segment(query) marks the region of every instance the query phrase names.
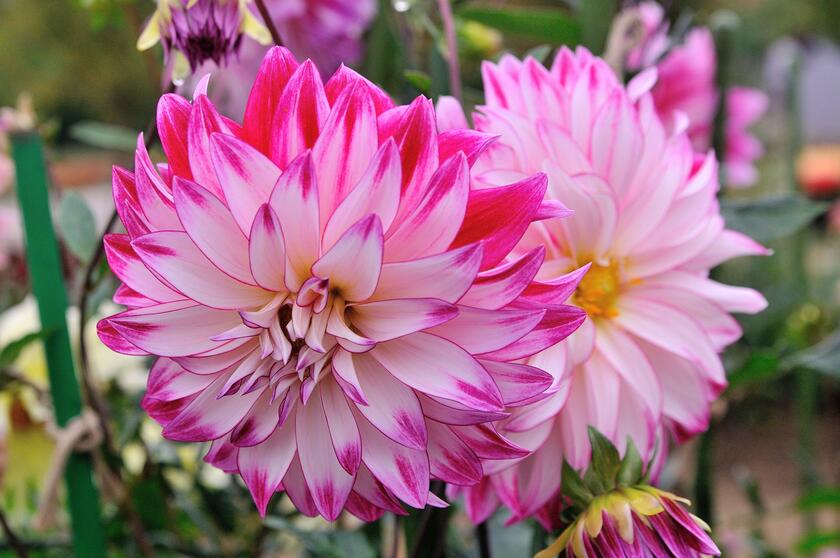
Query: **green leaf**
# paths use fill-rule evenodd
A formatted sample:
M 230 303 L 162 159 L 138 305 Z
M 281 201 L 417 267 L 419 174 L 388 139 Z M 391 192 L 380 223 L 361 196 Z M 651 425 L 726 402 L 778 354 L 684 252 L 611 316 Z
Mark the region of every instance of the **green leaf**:
M 617 9 L 617 0 L 578 0 L 578 20 L 580 24 L 580 31 L 581 43 L 596 55 L 600 55 L 605 47 L 610 27 Z
M 0 366 L 8 366 L 14 364 L 24 349 L 33 343 L 42 339 L 49 333 L 44 330 L 24 335 L 16 340 L 10 342 L 0 350 Z
M 817 533 L 808 535 L 799 541 L 796 546 L 798 553 L 806 555 L 810 555 L 818 550 L 835 546 L 840 544 L 840 531 L 835 532 Z
M 800 499 L 799 506 L 801 510 L 812 510 L 824 507 L 829 507 L 840 508 L 840 487 L 821 487 L 812 490 Z
M 808 225 L 829 207 L 828 203 L 812 201 L 798 194 L 789 195 L 767 198 L 761 200 L 730 202 L 724 201 L 720 206 L 728 228 L 741 232 L 760 242 L 765 242 L 791 235 Z
M 562 468 L 562 493 L 570 499 L 576 504 L 583 508 L 587 506 L 594 496 L 578 473 L 564 460 Z
M 94 217 L 83 197 L 73 192 L 63 195 L 58 212 L 58 227 L 65 243 L 74 255 L 84 262 L 88 261 L 93 254 L 98 240 Z
M 553 49 L 552 45 L 544 44 L 530 49 L 525 53 L 525 57 L 531 57 L 544 64 L 547 60 Z
M 126 127 L 94 121 L 81 121 L 70 127 L 69 134 L 73 139 L 91 146 L 105 149 L 129 152 L 133 153 L 136 148 L 137 140 L 137 131 Z
M 730 390 L 736 388 L 746 385 L 751 385 L 759 382 L 763 382 L 776 377 L 784 371 L 780 366 L 779 359 L 777 355 L 769 353 L 756 352 L 750 354 L 743 366 L 728 376 Z
M 366 50 L 367 54 L 363 67 L 365 76 L 391 93 L 395 95 L 404 83 L 402 47 L 395 30 L 393 20 L 394 12 L 389 0 L 379 0 L 379 8 L 375 19 L 367 35 Z
M 783 361 L 782 366 L 787 369 L 798 368 L 805 368 L 835 377 L 840 377 L 840 330 L 833 333 L 815 345 L 792 355 Z
M 407 82 L 414 87 L 421 93 L 428 96 L 431 87 L 432 81 L 431 77 L 425 72 L 418 70 L 404 70 L 404 76 Z
M 628 436 L 624 459 L 621 462 L 616 479 L 618 485 L 625 486 L 631 486 L 639 483 L 642 478 L 644 471 L 644 463 L 632 439 Z
M 510 34 L 523 36 L 547 42 L 553 45 L 563 44 L 574 45 L 578 44 L 580 39 L 580 29 L 577 23 L 568 13 L 558 10 L 529 8 L 524 9 L 477 7 L 464 7 L 456 12 L 459 17 L 477 22 L 500 30 Z
M 614 487 L 621 464 L 619 452 L 609 439 L 599 432 L 595 427 L 588 426 L 588 434 L 592 450 L 591 470 L 607 491 Z

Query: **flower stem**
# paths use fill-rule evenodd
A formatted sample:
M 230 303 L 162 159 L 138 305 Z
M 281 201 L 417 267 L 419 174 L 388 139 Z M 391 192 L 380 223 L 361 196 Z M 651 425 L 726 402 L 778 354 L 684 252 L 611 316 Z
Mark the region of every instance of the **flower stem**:
M 451 93 L 460 101 L 462 101 L 462 86 L 461 82 L 457 36 L 455 26 L 450 0 L 438 0 L 439 9 L 441 16 L 444 29 L 448 52 L 447 61 L 449 70 L 450 86 Z
M 477 525 L 475 532 L 479 547 L 479 554 L 480 558 L 492 558 L 492 554 L 487 524 L 486 521 Z
M 275 45 L 282 46 L 283 42 L 278 30 L 265 4 L 264 0 L 255 0 L 255 3 L 264 23 L 270 34 Z

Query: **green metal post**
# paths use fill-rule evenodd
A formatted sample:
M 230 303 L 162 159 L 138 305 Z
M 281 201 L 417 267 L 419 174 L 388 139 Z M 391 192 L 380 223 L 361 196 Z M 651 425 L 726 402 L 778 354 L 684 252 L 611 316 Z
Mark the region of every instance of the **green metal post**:
M 57 242 L 50 214 L 46 172 L 41 138 L 35 133 L 17 133 L 10 136 L 17 177 L 17 195 L 23 217 L 27 250 L 27 257 L 33 292 L 37 300 L 42 328 L 49 334 L 43 339 L 57 424 L 63 427 L 72 419 L 80 414 L 82 402 L 74 364 L 66 321 L 67 300 Z M 97 489 L 93 483 L 91 455 L 73 453 L 67 461 L 65 473 L 75 554 L 77 558 L 105 558 L 105 541 L 101 522 Z

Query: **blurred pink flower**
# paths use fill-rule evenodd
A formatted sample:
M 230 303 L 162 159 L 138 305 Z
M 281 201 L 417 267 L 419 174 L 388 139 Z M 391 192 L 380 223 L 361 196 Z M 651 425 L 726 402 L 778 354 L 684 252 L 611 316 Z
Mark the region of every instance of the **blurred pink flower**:
M 14 206 L 0 205 L 0 270 L 6 269 L 13 254 L 19 254 L 23 249 L 22 227 L 19 210 Z
M 711 147 L 713 126 L 720 92 L 716 88 L 717 59 L 713 37 L 709 28 L 698 27 L 689 31 L 681 44 L 668 51 L 668 26 L 661 6 L 654 2 L 646 2 L 636 8 L 639 12 L 645 33 L 641 46 L 630 53 L 627 62 L 629 70 L 642 70 L 649 67 L 656 67 L 657 77 L 652 93 L 656 109 L 671 131 L 685 128 L 696 151 L 703 153 Z M 750 186 L 759 178 L 753 162 L 763 154 L 762 144 L 749 131 L 750 126 L 756 123 L 766 110 L 768 101 L 766 94 L 758 90 L 744 87 L 733 87 L 727 92 L 726 106 L 725 155 L 724 160 L 727 184 L 733 186 Z
M 727 259 L 746 254 L 766 254 L 766 250 L 745 236 L 725 229 L 717 201 L 717 162 L 711 152 L 697 161 L 686 133 L 670 133 L 659 118 L 650 95 L 636 81 L 625 88 L 604 62 L 583 49 L 574 52 L 563 48 L 549 71 L 531 57 L 523 62 L 509 55 L 482 68 L 487 102 L 473 117 L 478 131 L 501 136 L 476 163 L 475 179 L 480 187 L 518 179 L 540 170 L 549 176 L 548 201 L 566 204 L 576 213 L 568 219 L 534 223 L 516 249 L 523 253 L 545 243 L 548 254 L 536 277 L 545 286 L 563 280 L 570 273 L 586 273 L 570 300 L 589 314 L 589 319 L 568 340 L 529 358 L 526 363 L 549 371 L 555 377 L 548 397 L 511 411 L 512 416 L 497 423 L 498 430 L 534 454 L 523 459 L 486 465 L 487 480 L 466 492 L 467 510 L 474 521 L 483 521 L 501 501 L 513 511 L 513 521 L 536 513 L 558 493 L 563 459 L 579 470 L 587 466 L 591 455 L 586 426 L 592 425 L 622 448 L 629 436 L 648 460 L 658 444 L 661 458 L 670 433 L 680 441 L 706 429 L 711 403 L 727 383 L 718 352 L 741 336 L 741 329 L 729 312 L 758 312 L 767 305 L 763 297 L 753 290 L 723 285 L 709 278 L 709 270 Z M 456 103 L 446 100 L 438 110 L 442 128 L 464 125 Z M 554 303 L 565 301 L 545 292 L 543 300 Z M 557 514 L 547 512 L 541 516 L 546 522 Z
M 134 173 L 114 168 L 114 200 L 128 234 L 109 235 L 105 243 L 110 266 L 123 282 L 114 298 L 130 309 L 99 322 L 101 341 L 120 353 L 157 355 L 142 405 L 174 441 L 213 441 L 205 460 L 243 478 L 262 514 L 273 492 L 284 489 L 301 512 L 334 520 L 343 509 L 371 521 L 385 510 L 403 514 L 401 502 L 417 507 L 446 505 L 429 490 L 430 477 L 468 486 L 483 476 L 481 460 L 511 459 L 528 453 L 500 436 L 489 423 L 505 416 L 504 407 L 538 397 L 553 380 L 548 373 L 516 361 L 551 346 L 576 330 L 584 313 L 561 302 L 576 285 L 576 274 L 544 287 L 531 281 L 546 252 L 540 247 L 511 262 L 504 261 L 533 220 L 568 215 L 563 205 L 542 203 L 548 180 L 541 173 L 495 188 L 470 192 L 470 166 L 493 138 L 470 130 L 437 133 L 433 105 L 424 97 L 397 108 L 380 89 L 345 67 L 323 84 L 311 60 L 299 65 L 286 49 L 276 47 L 268 53 L 250 95 L 242 126 L 220 115 L 199 86 L 194 102 L 166 94 L 159 103 L 158 127 L 169 165 L 154 165 L 139 138 Z M 541 300 L 545 290 L 555 294 L 556 303 Z
M 11 158 L 2 152 L 2 145 L 0 145 L 0 195 L 6 193 L 12 185 L 14 178 L 14 166 Z

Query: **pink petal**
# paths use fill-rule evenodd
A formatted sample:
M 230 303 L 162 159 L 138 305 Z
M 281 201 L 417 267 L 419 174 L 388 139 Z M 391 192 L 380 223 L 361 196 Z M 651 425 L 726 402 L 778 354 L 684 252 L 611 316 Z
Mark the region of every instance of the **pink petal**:
M 383 90 L 353 70 L 342 64 L 330 78 L 325 85 L 325 89 L 326 95 L 331 106 L 334 106 L 337 100 L 344 90 L 354 85 L 358 82 L 362 83 L 367 89 L 373 100 L 377 115 L 378 115 L 394 107 L 394 103 Z
M 189 159 L 187 133 L 188 125 L 192 108 L 189 102 L 178 94 L 164 94 L 158 102 L 156 120 L 158 133 L 169 165 L 175 175 L 188 179 L 192 179 L 192 173 L 190 168 Z
M 478 272 L 483 256 L 481 244 L 477 243 L 462 248 L 448 251 L 444 253 L 410 261 L 383 264 L 377 287 L 372 299 L 379 300 L 406 298 L 435 298 L 454 303 L 464 295 L 472 284 Z
M 451 430 L 468 445 L 479 458 L 493 460 L 503 460 L 520 458 L 529 455 L 529 451 L 517 445 L 500 435 L 492 425 L 484 424 L 468 425 L 463 426 L 455 425 L 450 426 Z
M 320 255 L 320 228 L 318 218 L 318 188 L 311 153 L 307 151 L 289 164 L 278 180 L 270 196 L 270 205 L 279 219 L 282 229 L 294 234 L 294 242 L 289 242 L 286 248 L 285 281 L 287 288 L 297 291 L 310 276 L 310 268 Z
M 329 521 L 334 521 L 342 510 L 352 488 L 354 478 L 342 468 L 331 443 L 331 430 L 326 418 L 320 394 L 313 394 L 305 405 L 298 406 L 296 425 L 295 429 L 301 468 L 316 506 L 320 513 Z
M 250 267 L 257 284 L 266 289 L 279 292 L 285 290 L 284 276 L 285 272 L 285 242 L 279 218 L 268 204 L 263 204 L 256 214 L 250 234 L 249 251 Z
M 326 381 L 321 383 L 320 392 L 334 450 L 340 464 L 345 471 L 351 475 L 355 474 L 361 464 L 361 441 L 356 423 L 347 401 L 341 389 L 335 382 Z
M 127 235 L 117 234 L 107 234 L 104 239 L 105 254 L 111 269 L 123 282 L 142 295 L 158 302 L 170 302 L 184 298 L 181 294 L 174 291 L 165 285 L 153 275 L 143 263 L 130 244 L 130 239 Z
M 248 98 L 243 121 L 243 136 L 246 141 L 264 154 L 268 154 L 272 127 L 265 124 L 273 121 L 274 114 L 282 94 L 290 78 L 298 67 L 298 63 L 288 49 L 281 47 L 272 47 L 266 54 L 257 75 Z
M 313 149 L 313 157 L 319 172 L 318 176 L 320 192 L 320 222 L 326 224 L 336 207 L 347 195 L 362 176 L 378 147 L 376 115 L 372 99 L 365 84 L 359 81 L 344 90 L 335 102 Z
M 513 405 L 541 394 L 553 384 L 553 375 L 535 367 L 521 364 L 480 359 L 478 360 L 490 374 L 500 391 L 505 405 Z
M 247 235 L 250 231 L 254 217 L 259 207 L 267 202 L 280 174 L 280 170 L 267 158 L 248 144 L 232 136 L 223 134 L 212 134 L 210 141 L 210 153 L 212 164 L 228 206 L 241 231 Z
M 459 300 L 459 304 L 494 310 L 504 307 L 518 297 L 530 284 L 543 262 L 545 255 L 545 250 L 544 246 L 539 246 L 518 259 L 507 263 L 499 267 L 480 273 L 467 293 Z
M 441 166 L 430 179 L 428 186 L 417 201 L 416 208 L 408 213 L 401 207 L 399 217 L 389 233 L 386 245 L 386 253 L 389 261 L 408 260 L 444 251 L 456 237 L 463 221 L 469 193 L 469 169 L 466 158 L 462 153 L 458 153 Z M 402 203 L 406 204 L 404 196 Z
M 479 240 L 483 242 L 484 254 L 482 269 L 488 269 L 498 264 L 521 238 L 539 208 L 547 186 L 547 177 L 543 174 L 537 174 L 532 177 L 512 185 L 471 191 L 462 227 L 453 241 L 451 247 L 460 247 Z
M 577 307 L 565 305 L 545 305 L 546 314 L 536 327 L 519 340 L 499 350 L 483 355 L 494 360 L 509 361 L 527 357 L 535 354 L 557 343 L 570 335 L 579 328 L 586 318 L 586 313 Z
M 367 299 L 373 294 L 378 281 L 382 264 L 383 234 L 381 223 L 376 215 L 369 215 L 358 222 L 345 232 L 332 248 L 311 267 L 313 275 L 330 280 L 330 289 L 337 291 L 346 301 L 358 301 Z
M 271 160 L 282 169 L 306 150 L 313 148 L 329 113 L 329 107 L 318 71 L 310 60 L 306 60 L 297 69 L 291 77 L 278 102 L 271 126 L 271 135 L 269 139 L 269 152 Z M 264 122 L 260 125 L 265 126 Z
M 545 314 L 545 310 L 487 310 L 459 305 L 457 315 L 452 319 L 430 329 L 429 332 L 452 342 L 473 354 L 485 353 L 501 349 L 520 339 L 530 332 L 541 321 Z
M 426 394 L 454 400 L 473 409 L 490 411 L 502 409 L 503 405 L 499 390 L 486 370 L 468 353 L 456 345 L 439 337 L 424 333 L 416 333 L 405 337 L 379 344 L 371 353 L 388 371 L 404 383 Z
M 222 375 L 204 390 L 171 421 L 164 427 L 163 436 L 174 441 L 209 441 L 217 438 L 227 433 L 245 416 L 260 394 L 256 392 L 249 394 L 237 394 L 220 398 L 216 397 L 227 379 L 225 375 Z
M 142 236 L 134 240 L 132 245 L 145 264 L 175 289 L 196 301 L 211 307 L 226 309 L 237 309 L 258 306 L 268 301 L 270 293 L 258 287 L 252 286 L 238 281 L 211 263 L 199 250 L 185 232 L 162 231 Z
M 167 358 L 158 358 L 153 365 L 149 373 L 146 396 L 163 401 L 170 401 L 183 398 L 194 394 L 206 388 L 217 378 L 213 375 L 202 375 L 190 373 L 173 361 Z
M 229 275 L 241 282 L 254 285 L 254 279 L 251 273 L 248 260 L 247 239 L 237 226 L 236 222 L 227 207 L 209 191 L 189 181 L 176 177 L 173 188 L 177 213 L 187 233 L 198 248 L 214 265 Z
M 399 299 L 395 300 L 386 300 L 354 305 L 347 308 L 351 313 L 349 318 L 353 325 L 366 337 L 378 342 L 385 341 L 422 330 L 433 327 L 453 319 L 459 314 L 457 307 L 438 299 Z
M 427 425 L 429 434 L 429 445 L 428 449 L 430 468 L 430 472 L 435 478 L 461 486 L 467 486 L 476 484 L 481 480 L 483 473 L 480 461 L 472 450 L 447 426 L 430 420 Z
M 333 357 L 332 364 L 334 373 L 337 381 L 345 394 L 353 401 L 359 405 L 365 406 L 369 404 L 362 389 L 353 358 L 352 353 L 342 350 L 337 350 Z
M 230 441 L 235 445 L 241 447 L 249 447 L 264 443 L 273 433 L 279 422 L 279 408 L 282 400 L 276 399 L 272 400 L 270 390 L 263 390 L 262 394 L 247 413 L 231 432 Z
M 190 301 L 178 301 L 145 308 L 126 311 L 109 318 L 108 322 L 119 334 L 132 344 L 151 354 L 174 357 L 192 355 L 210 350 L 223 344 L 210 339 L 215 335 L 232 327 L 241 321 L 235 312 L 220 311 L 197 305 Z
M 388 139 L 377 151 L 364 174 L 349 194 L 340 203 L 329 219 L 324 232 L 323 243 L 324 250 L 332 247 L 338 238 L 352 225 L 367 215 L 375 214 L 379 216 L 384 230 L 388 230 L 396 214 L 400 198 L 400 187 L 401 165 L 397 148 L 393 139 Z
M 363 462 L 375 477 L 397 497 L 413 507 L 422 508 L 426 502 L 429 485 L 429 461 L 425 451 L 409 448 L 394 442 L 382 434 L 363 417 L 357 415 L 357 421 L 362 439 Z
M 283 487 L 295 507 L 303 514 L 310 517 L 316 517 L 319 513 L 318 509 L 305 479 L 299 457 L 296 455 L 292 461 L 283 479 Z
M 190 116 L 188 129 L 189 161 L 194 181 L 210 191 L 219 198 L 224 199 L 224 194 L 212 162 L 210 136 L 217 132 L 232 134 L 233 130 L 229 127 L 210 101 L 205 95 L 200 95 L 194 100 L 192 112 Z
M 463 108 L 460 103 L 455 97 L 444 95 L 440 96 L 435 107 L 436 118 L 438 130 L 441 132 L 468 130 L 470 127 L 467 121 Z M 444 160 L 449 157 L 443 157 L 440 159 Z
M 355 355 L 353 358 L 354 366 L 359 375 L 360 387 L 368 403 L 364 405 L 357 405 L 357 410 L 374 426 L 387 437 L 404 446 L 420 450 L 425 449 L 427 440 L 426 427 L 422 409 L 413 390 L 395 378 L 373 358 L 367 355 Z
M 295 429 L 295 421 L 293 419 L 286 422 L 282 427 L 278 428 L 262 443 L 254 446 L 240 448 L 238 456 L 238 468 L 243 480 L 251 493 L 260 515 L 264 517 L 269 500 L 276 491 L 287 472 L 294 457 L 296 448 Z
M 459 152 L 463 152 L 467 159 L 469 166 L 472 167 L 489 146 L 498 138 L 491 134 L 466 129 L 443 131 L 438 137 L 439 147 L 439 155 L 441 164 Z

